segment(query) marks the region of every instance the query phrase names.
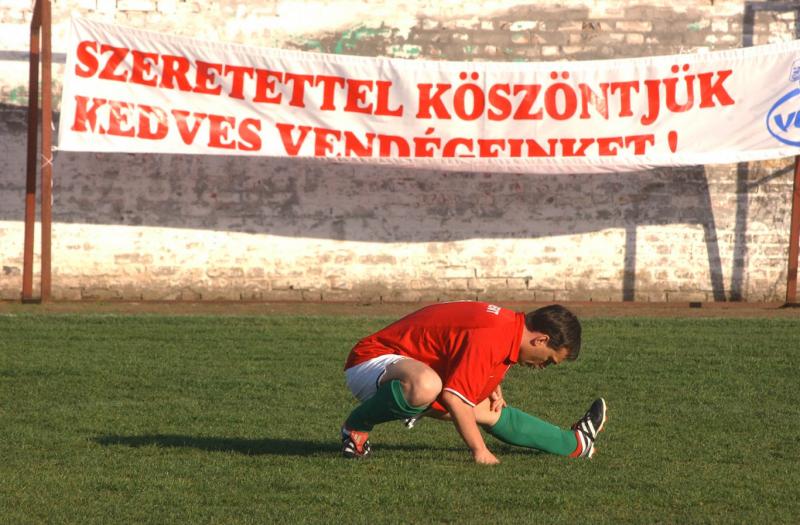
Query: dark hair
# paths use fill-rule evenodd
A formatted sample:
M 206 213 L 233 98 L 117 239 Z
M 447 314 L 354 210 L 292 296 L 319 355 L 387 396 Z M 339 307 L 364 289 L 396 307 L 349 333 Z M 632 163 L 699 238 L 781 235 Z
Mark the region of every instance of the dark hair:
M 581 325 L 576 316 L 566 308 L 557 304 L 552 304 L 526 314 L 525 325 L 528 330 L 541 332 L 549 336 L 548 346 L 555 350 L 566 347 L 568 351 L 567 359 L 574 360 L 578 357 L 581 345 Z

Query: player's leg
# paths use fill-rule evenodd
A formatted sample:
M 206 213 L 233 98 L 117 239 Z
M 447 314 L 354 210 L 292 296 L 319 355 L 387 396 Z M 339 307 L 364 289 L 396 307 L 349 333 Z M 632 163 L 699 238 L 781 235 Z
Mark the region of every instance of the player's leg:
M 441 379 L 429 366 L 412 359 L 389 355 L 374 359 L 347 371 L 348 386 L 361 402 L 349 415 L 342 429 L 342 436 L 345 455 L 349 457 L 363 457 L 369 453 L 367 434 L 376 424 L 413 417 L 423 412 L 436 398 L 441 390 Z M 362 453 L 365 445 L 367 451 Z
M 434 401 L 441 391 L 441 379 L 430 367 L 413 359 L 405 358 L 389 362 L 377 379 L 377 387 L 372 395 L 366 395 L 361 404 L 352 411 L 344 425 L 349 429 L 368 432 L 377 424 L 389 421 L 408 418 L 420 414 Z
M 489 398 L 475 406 L 476 420 L 481 427 L 499 440 L 512 445 L 535 449 L 554 454 L 572 457 L 591 457 L 595 451 L 594 442 L 597 434 L 602 430 L 607 419 L 606 405 L 603 399 L 596 400 L 583 417 L 576 422 L 570 429 L 564 429 L 513 407 L 506 406 L 499 412 L 491 410 Z M 428 410 L 423 415 L 431 418 L 448 421 L 452 419 L 447 412 Z
M 594 450 L 594 440 L 606 420 L 606 409 L 604 401 L 595 402 L 583 418 L 570 429 L 564 429 L 513 407 L 507 406 L 500 412 L 491 411 L 488 399 L 476 406 L 476 418 L 486 431 L 503 442 L 517 446 L 535 449 L 558 455 L 574 457 L 591 457 Z M 593 432 L 588 432 L 586 428 L 591 428 Z
M 406 358 L 394 362 L 386 367 L 386 372 L 380 380 L 380 384 L 384 385 L 388 383 L 399 382 L 404 397 L 410 405 L 426 408 L 438 397 L 442 389 L 442 381 L 438 374 L 428 365 L 410 358 Z

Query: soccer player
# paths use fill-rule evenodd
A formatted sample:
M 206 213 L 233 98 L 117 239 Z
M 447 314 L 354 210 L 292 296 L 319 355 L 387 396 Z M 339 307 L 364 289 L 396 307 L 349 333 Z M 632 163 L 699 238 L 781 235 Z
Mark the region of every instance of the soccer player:
M 361 403 L 349 415 L 341 429 L 344 457 L 365 458 L 372 452 L 367 435 L 377 423 L 403 419 L 410 426 L 423 415 L 452 421 L 478 464 L 495 464 L 500 462 L 487 447 L 478 426 L 505 443 L 570 457 L 592 457 L 597 434 L 602 430 L 607 418 L 605 401 L 597 398 L 583 417 L 569 429 L 563 429 L 506 404 L 500 385 L 508 369 L 514 364 L 540 369 L 578 358 L 581 344 L 581 325 L 573 313 L 559 305 L 550 305 L 525 314 L 487 303 L 466 301 L 436 304 L 418 310 L 358 342 L 348 356 L 345 367 L 348 388 Z

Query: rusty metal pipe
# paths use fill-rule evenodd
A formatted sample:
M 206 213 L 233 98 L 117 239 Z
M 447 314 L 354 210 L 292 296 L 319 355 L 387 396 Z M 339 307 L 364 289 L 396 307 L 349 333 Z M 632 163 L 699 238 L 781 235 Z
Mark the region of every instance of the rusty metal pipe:
M 43 0 L 42 5 L 42 108 L 41 151 L 41 301 L 45 302 L 50 300 L 52 284 L 51 273 L 52 191 L 53 182 L 52 173 L 53 158 L 52 137 L 52 64 L 51 31 L 51 0 Z
M 790 232 L 789 245 L 789 255 L 787 277 L 786 300 L 786 305 L 794 305 L 797 301 L 797 285 L 798 257 L 800 249 L 800 156 L 795 156 L 795 162 Z
M 23 302 L 33 300 L 33 271 L 34 243 L 36 212 L 36 177 L 38 142 L 38 112 L 40 48 L 41 10 L 41 1 L 37 0 L 34 5 L 31 22 L 30 31 L 28 109 L 27 161 L 26 170 L 25 222 L 24 233 L 23 274 L 21 298 Z

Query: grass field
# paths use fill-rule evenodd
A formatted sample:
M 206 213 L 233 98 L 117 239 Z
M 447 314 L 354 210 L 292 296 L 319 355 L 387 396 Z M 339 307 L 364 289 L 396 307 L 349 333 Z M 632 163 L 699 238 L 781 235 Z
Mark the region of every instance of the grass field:
M 90 315 L 0 315 L 0 523 L 392 523 L 797 523 L 800 515 L 800 454 L 797 443 L 800 432 L 800 319 L 586 319 L 581 360 L 544 371 L 511 370 L 504 386 L 510 403 L 562 426 L 571 424 L 597 395 L 607 398 L 611 420 L 598 441 L 599 452 L 592 461 L 569 460 L 508 447 L 486 437 L 503 464 L 492 468 L 475 466 L 452 426 L 429 420 L 410 432 L 397 423 L 382 425 L 372 435 L 374 458 L 360 463 L 339 458 L 338 427 L 354 403 L 343 384 L 342 363 L 353 342 L 392 319 L 371 317 Z

